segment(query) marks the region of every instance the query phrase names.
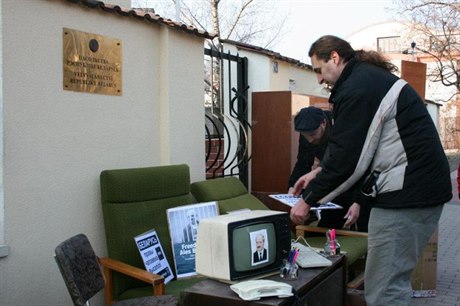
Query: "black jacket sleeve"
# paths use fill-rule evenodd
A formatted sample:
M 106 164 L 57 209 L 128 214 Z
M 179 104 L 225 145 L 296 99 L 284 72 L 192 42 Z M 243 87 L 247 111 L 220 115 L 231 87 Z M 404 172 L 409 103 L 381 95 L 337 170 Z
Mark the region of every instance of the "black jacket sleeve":
M 318 202 L 325 196 L 332 192 L 353 174 L 359 159 L 370 124 L 378 106 L 386 91 L 381 91 L 381 93 L 371 95 L 368 90 L 360 91 L 355 87 L 351 88 L 345 84 L 342 84 L 342 92 L 333 96 L 331 101 L 334 105 L 334 109 L 333 113 L 334 121 L 330 138 L 328 151 L 325 155 L 321 164 L 322 170 L 303 192 L 302 196 L 306 203 L 312 206 L 317 206 Z M 358 82 L 350 81 L 353 85 Z
M 309 150 L 309 146 L 307 141 L 304 137 L 299 134 L 299 144 L 298 149 L 297 160 L 295 165 L 289 178 L 288 187 L 293 187 L 297 180 L 303 175 L 311 171 L 311 168 L 314 162 L 314 152 L 311 150 Z

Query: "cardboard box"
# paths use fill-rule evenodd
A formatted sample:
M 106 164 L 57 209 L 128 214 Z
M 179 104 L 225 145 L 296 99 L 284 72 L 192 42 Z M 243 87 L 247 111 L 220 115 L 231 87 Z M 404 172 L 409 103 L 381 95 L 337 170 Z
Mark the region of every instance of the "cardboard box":
M 421 256 L 412 275 L 411 281 L 413 292 L 412 297 L 432 297 L 436 296 L 437 263 L 438 239 L 438 229 L 436 229 L 432 236 L 425 247 Z

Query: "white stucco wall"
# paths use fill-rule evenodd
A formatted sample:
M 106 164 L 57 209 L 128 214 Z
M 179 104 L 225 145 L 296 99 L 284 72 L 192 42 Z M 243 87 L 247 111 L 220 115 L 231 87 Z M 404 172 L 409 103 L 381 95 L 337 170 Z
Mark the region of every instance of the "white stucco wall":
M 229 44 L 225 44 L 225 51 L 229 50 L 233 54 L 238 54 L 242 57 L 248 57 L 248 82 L 250 87 L 248 92 L 249 104 L 249 118 L 251 118 L 251 106 L 252 92 L 265 91 L 285 91 L 290 90 L 290 80 L 295 80 L 295 87 L 292 91 L 299 94 L 317 96 L 327 98 L 327 95 L 320 91 L 323 87 L 318 84 L 316 76 L 313 72 L 284 61 L 274 59 L 264 54 L 253 52 L 249 50 L 237 49 L 235 45 Z M 276 60 L 278 64 L 278 72 L 273 71 L 273 64 Z
M 254 91 L 268 90 L 270 85 L 270 75 L 269 77 L 270 69 L 270 61 L 268 57 L 263 55 L 257 54 L 256 53 L 241 49 L 237 49 L 235 45 L 227 43 L 224 46 L 224 51 L 225 53 L 229 51 L 234 55 L 238 54 L 241 57 L 248 57 L 248 82 L 250 86 L 249 93 L 251 93 Z M 251 94 L 248 95 L 251 96 Z
M 242 57 L 248 57 L 248 82 L 250 86 L 249 92 L 266 91 L 281 91 L 290 90 L 289 80 L 294 80 L 296 85 L 293 92 L 306 95 L 310 95 L 326 97 L 321 91 L 322 87 L 317 82 L 316 76 L 313 72 L 282 60 L 274 59 L 267 55 L 243 49 L 237 49 L 235 45 L 229 44 L 224 44 L 226 50 L 230 50 L 233 55 L 237 53 Z M 273 71 L 273 63 L 278 62 L 278 72 Z
M 281 91 L 290 90 L 296 93 L 304 95 L 309 95 L 327 98 L 327 95 L 321 91 L 324 86 L 318 84 L 316 75 L 313 71 L 302 68 L 296 67 L 295 65 L 282 61 L 278 61 L 278 72 L 271 71 L 270 78 L 271 76 L 270 88 L 274 91 Z M 289 81 L 292 80 L 295 84 L 291 89 Z M 272 66 L 274 61 L 275 60 L 271 60 Z
M 192 181 L 204 178 L 203 40 L 192 35 L 133 19 L 105 13 L 62 1 L 50 1 L 2 0 L 1 4 L 2 56 L 2 91 L 0 95 L 3 108 L 3 175 L 4 209 L 0 213 L 0 220 L 4 219 L 4 224 L 0 223 L 0 246 L 3 242 L 10 247 L 9 255 L 0 259 L 0 305 L 71 305 L 71 301 L 53 257 L 55 245 L 78 232 L 87 234 L 97 254 L 106 255 L 105 239 L 100 201 L 99 174 L 103 169 L 152 166 L 179 163 L 190 164 Z M 63 91 L 63 26 L 122 40 L 122 70 L 123 96 L 114 96 Z M 102 296 L 98 295 L 93 305 L 102 305 Z

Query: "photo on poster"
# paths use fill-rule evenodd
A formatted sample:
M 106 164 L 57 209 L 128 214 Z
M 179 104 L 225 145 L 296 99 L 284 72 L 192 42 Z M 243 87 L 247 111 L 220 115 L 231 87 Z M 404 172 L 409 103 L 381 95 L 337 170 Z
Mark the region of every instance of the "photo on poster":
M 167 210 L 167 216 L 173 251 L 174 260 L 176 271 L 176 278 L 180 278 L 197 275 L 195 267 L 195 260 L 196 240 L 198 231 L 198 227 L 200 220 L 218 215 L 218 207 L 217 202 L 207 202 L 203 203 L 200 203 L 176 207 Z
M 269 253 L 269 248 L 267 236 L 267 230 L 265 229 L 254 231 L 249 233 L 250 237 L 251 244 L 252 258 L 251 265 L 257 265 L 268 262 L 270 254 Z

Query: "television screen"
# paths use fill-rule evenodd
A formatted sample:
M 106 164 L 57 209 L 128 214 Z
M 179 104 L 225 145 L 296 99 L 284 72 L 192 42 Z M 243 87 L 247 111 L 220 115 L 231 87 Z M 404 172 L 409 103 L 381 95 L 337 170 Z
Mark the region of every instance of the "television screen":
M 233 253 L 234 268 L 236 272 L 241 272 L 253 270 L 273 264 L 276 259 L 276 236 L 275 227 L 273 223 L 262 222 L 264 223 L 249 225 L 244 225 L 233 230 L 233 243 L 230 245 L 233 246 L 232 255 Z

